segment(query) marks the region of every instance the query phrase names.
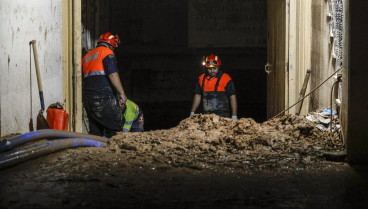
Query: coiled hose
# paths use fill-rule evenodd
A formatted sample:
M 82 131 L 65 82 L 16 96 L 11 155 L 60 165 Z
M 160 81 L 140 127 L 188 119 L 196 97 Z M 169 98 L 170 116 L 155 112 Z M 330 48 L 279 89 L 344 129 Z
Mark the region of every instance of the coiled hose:
M 13 150 L 7 152 L 0 155 L 0 170 L 38 157 L 56 152 L 66 149 L 70 148 L 83 147 L 103 147 L 105 143 L 98 141 L 90 139 L 84 138 L 66 138 L 64 139 L 57 139 L 44 143 L 35 144 L 27 145 L 21 148 L 16 148 Z
M 49 129 L 44 129 L 36 131 L 30 132 L 4 140 L 4 141 L 0 142 L 0 153 L 11 149 L 17 146 L 25 144 L 29 142 L 30 142 L 42 139 L 50 139 L 71 138 L 86 138 L 106 143 L 108 140 L 107 138 L 88 134 L 79 133 L 66 131 Z
M 14 137 L 6 139 L 0 143 L 0 170 L 26 161 L 32 159 L 48 154 L 70 148 L 83 147 L 104 147 L 108 140 L 107 138 L 93 135 L 72 132 L 49 129 L 44 129 L 36 131 L 27 133 Z M 36 141 L 42 139 L 54 139 L 54 140 L 46 142 L 36 144 L 26 145 L 21 148 L 14 148 L 27 143 Z

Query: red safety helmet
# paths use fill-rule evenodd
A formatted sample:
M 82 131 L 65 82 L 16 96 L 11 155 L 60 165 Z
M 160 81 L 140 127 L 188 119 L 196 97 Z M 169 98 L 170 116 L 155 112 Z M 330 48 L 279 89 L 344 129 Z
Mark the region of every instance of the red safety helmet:
M 118 44 L 120 44 L 120 40 L 118 36 L 119 35 L 113 35 L 109 32 L 106 33 L 101 35 L 98 41 L 98 42 L 102 42 L 107 43 L 114 47 L 114 48 L 118 47 Z
M 221 62 L 219 58 L 218 57 L 218 56 L 211 54 L 211 55 L 205 58 L 204 63 L 205 67 L 208 68 L 212 68 L 221 66 Z

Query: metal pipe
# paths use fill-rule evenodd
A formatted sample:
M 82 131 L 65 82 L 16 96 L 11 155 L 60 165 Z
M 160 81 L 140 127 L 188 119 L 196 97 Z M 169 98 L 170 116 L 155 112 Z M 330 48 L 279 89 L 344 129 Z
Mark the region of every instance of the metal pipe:
M 339 83 L 339 81 L 335 81 L 332 86 L 331 88 L 330 101 L 330 112 L 331 110 L 330 119 L 330 124 L 331 122 L 330 129 L 331 134 L 332 132 L 333 118 L 333 114 L 332 105 L 333 107 L 332 102 L 332 96 L 335 85 Z
M 331 138 L 333 137 L 332 129 L 333 123 L 332 105 L 332 97 L 333 91 L 335 87 L 335 85 L 340 83 L 341 81 L 342 83 L 342 74 L 338 74 L 337 79 L 338 80 L 334 82 L 331 88 L 330 101 L 330 108 L 331 112 L 330 119 L 330 132 Z M 341 137 L 342 143 L 343 148 L 345 145 L 345 140 L 343 136 L 343 134 L 341 134 L 342 138 Z M 335 144 L 333 140 L 331 139 L 332 142 L 333 143 Z M 342 130 L 342 129 L 343 128 L 339 129 Z
M 32 159 L 45 155 L 56 152 L 66 149 L 70 148 L 83 147 L 104 147 L 106 143 L 86 138 L 66 138 L 64 139 L 56 139 L 51 141 L 35 144 L 27 145 L 21 148 L 15 148 L 14 150 L 3 153 L 0 156 L 0 170 L 8 167 L 13 166 L 26 161 Z
M 50 139 L 71 138 L 85 138 L 94 140 L 107 143 L 108 139 L 108 138 L 93 135 L 80 133 L 66 131 L 49 129 L 41 129 L 43 130 L 39 130 L 31 132 L 26 133 L 21 135 L 6 139 L 4 141 L 0 142 L 0 153 L 4 152 L 13 148 L 20 145 L 30 142 L 42 139 Z

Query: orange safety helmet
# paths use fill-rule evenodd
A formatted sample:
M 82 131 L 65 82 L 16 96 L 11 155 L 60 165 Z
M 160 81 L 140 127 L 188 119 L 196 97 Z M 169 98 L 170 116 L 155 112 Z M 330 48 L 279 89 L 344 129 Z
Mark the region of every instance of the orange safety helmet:
M 120 40 L 118 36 L 119 35 L 113 35 L 109 32 L 106 33 L 101 35 L 98 41 L 98 42 L 102 42 L 107 43 L 114 47 L 114 48 L 118 47 L 118 44 L 120 44 Z
M 219 58 L 218 57 L 218 56 L 211 54 L 211 55 L 205 58 L 204 63 L 205 67 L 208 68 L 212 68 L 221 66 L 221 62 Z

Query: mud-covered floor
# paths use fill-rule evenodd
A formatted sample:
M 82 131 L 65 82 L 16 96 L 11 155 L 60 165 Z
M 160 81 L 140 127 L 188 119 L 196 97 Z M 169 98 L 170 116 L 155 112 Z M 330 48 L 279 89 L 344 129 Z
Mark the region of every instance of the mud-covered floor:
M 368 203 L 368 166 L 351 166 L 344 162 L 334 162 L 326 160 L 324 153 L 341 150 L 342 144 L 337 138 L 317 129 L 313 123 L 302 117 L 284 116 L 260 124 L 249 118 L 242 118 L 238 122 L 212 115 L 195 115 L 184 120 L 176 127 L 166 130 L 149 131 L 144 133 L 120 133 L 111 139 L 105 148 L 83 148 L 71 149 L 52 154 L 0 171 L 0 208 L 365 208 Z

